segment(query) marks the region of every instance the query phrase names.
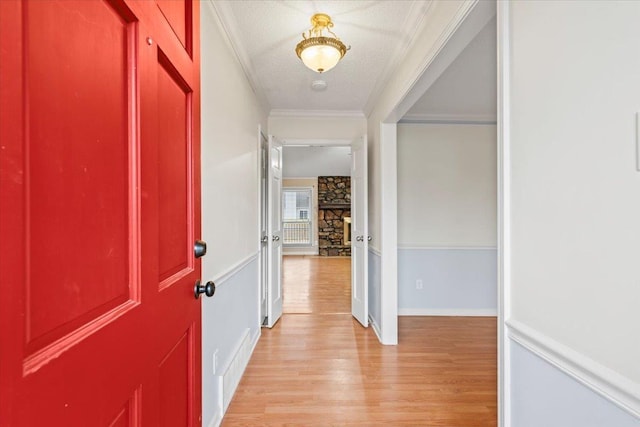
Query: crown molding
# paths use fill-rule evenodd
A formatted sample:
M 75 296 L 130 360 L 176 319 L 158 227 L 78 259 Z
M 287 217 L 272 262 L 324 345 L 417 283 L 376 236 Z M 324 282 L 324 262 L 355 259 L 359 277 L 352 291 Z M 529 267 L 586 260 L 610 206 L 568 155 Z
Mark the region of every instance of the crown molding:
M 353 140 L 347 139 L 305 139 L 287 138 L 282 140 L 283 146 L 288 147 L 346 147 L 351 146 Z
M 410 7 L 410 11 L 403 26 L 403 31 L 401 35 L 401 39 L 407 42 L 401 43 L 387 62 L 385 68 L 378 78 L 374 87 L 370 94 L 365 106 L 364 111 L 367 117 L 371 114 L 379 98 L 391 77 L 396 71 L 399 65 L 407 55 L 411 47 L 413 46 L 418 35 L 422 32 L 429 21 L 428 18 L 432 9 L 433 1 L 426 2 L 418 1 L 413 1 Z
M 261 88 L 257 75 L 254 71 L 254 68 L 242 41 L 236 18 L 228 2 L 224 1 L 206 0 L 206 4 L 208 4 L 209 8 L 222 31 L 225 41 L 234 54 L 243 72 L 259 103 L 267 113 L 271 108 L 265 93 Z
M 495 125 L 497 122 L 497 114 L 442 114 L 420 113 L 416 113 L 414 114 L 407 114 L 398 122 L 402 124 L 472 124 Z
M 282 117 L 311 118 L 350 118 L 365 119 L 366 117 L 362 111 L 350 110 L 299 110 L 277 109 L 272 109 L 269 114 L 269 118 Z

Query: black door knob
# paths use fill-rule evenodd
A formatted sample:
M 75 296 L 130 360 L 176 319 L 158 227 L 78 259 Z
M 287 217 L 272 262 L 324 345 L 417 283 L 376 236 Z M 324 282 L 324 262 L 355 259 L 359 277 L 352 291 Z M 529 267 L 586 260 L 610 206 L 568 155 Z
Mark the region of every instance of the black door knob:
M 207 250 L 207 246 L 206 242 L 200 240 L 196 240 L 194 246 L 194 254 L 195 258 L 199 258 L 205 255 L 206 255 Z
M 194 295 L 196 299 L 199 299 L 200 295 L 200 294 L 204 294 L 208 297 L 212 297 L 215 293 L 215 283 L 212 281 L 208 281 L 205 285 L 201 285 L 200 279 L 195 282 L 194 291 Z

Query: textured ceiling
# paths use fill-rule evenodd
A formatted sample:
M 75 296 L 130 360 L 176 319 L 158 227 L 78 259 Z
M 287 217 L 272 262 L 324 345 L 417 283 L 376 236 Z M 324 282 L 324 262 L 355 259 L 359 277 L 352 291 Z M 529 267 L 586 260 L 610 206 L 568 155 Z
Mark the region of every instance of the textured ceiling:
M 416 30 L 422 22 L 431 1 L 410 1 L 402 0 L 380 1 L 277 1 L 220 0 L 212 2 L 258 95 L 270 110 L 365 112 L 370 108 L 369 104 L 377 95 L 398 62 L 403 56 Z M 300 34 L 310 28 L 310 16 L 319 12 L 329 14 L 335 25 L 333 29 L 337 36 L 351 49 L 334 69 L 322 74 L 316 73 L 306 68 L 295 54 L 295 46 L 302 38 Z M 328 88 L 323 92 L 316 92 L 311 89 L 311 83 L 319 78 L 328 82 Z

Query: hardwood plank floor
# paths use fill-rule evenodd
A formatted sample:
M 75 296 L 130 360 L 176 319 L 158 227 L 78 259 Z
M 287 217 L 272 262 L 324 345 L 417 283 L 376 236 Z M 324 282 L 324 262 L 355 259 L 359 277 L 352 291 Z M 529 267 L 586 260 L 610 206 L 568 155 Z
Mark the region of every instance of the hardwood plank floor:
M 320 304 L 310 303 L 302 308 L 310 314 L 285 314 L 273 329 L 265 329 L 221 426 L 412 426 L 493 427 L 497 425 L 496 384 L 496 318 L 444 317 L 400 317 L 399 322 L 399 346 L 381 346 L 371 328 L 365 329 L 347 313 L 323 313 L 319 307 L 342 307 L 339 302 L 332 306 L 328 300 Z M 329 262 L 312 262 L 318 270 L 309 277 L 310 299 L 315 296 L 313 275 L 338 274 L 336 267 Z M 297 260 L 285 259 L 285 275 L 292 273 L 287 269 L 302 268 Z M 338 287 L 345 277 L 331 280 Z M 341 291 L 335 291 L 336 297 L 344 298 Z
M 283 256 L 283 312 L 291 314 L 295 313 L 299 314 L 304 313 L 329 314 L 342 313 L 347 314 L 351 312 L 350 286 L 351 276 L 351 257 L 290 256 Z

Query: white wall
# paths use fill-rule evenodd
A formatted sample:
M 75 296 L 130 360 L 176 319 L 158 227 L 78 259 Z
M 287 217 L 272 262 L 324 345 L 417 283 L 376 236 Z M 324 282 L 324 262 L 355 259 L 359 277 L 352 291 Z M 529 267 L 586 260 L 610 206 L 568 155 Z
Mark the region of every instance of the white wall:
M 399 124 L 398 132 L 398 245 L 407 247 L 496 247 L 496 125 L 458 124 Z
M 636 112 L 640 110 L 640 57 L 637 53 L 640 40 L 640 2 L 591 1 L 587 2 L 557 1 L 553 2 L 514 2 L 510 4 L 510 64 L 505 65 L 510 72 L 509 121 L 511 135 L 508 141 L 511 192 L 507 195 L 510 208 L 511 278 L 506 282 L 512 320 L 536 334 L 533 347 L 550 347 L 552 361 L 562 368 L 576 370 L 582 381 L 593 385 L 611 399 L 640 414 L 640 233 L 640 173 L 636 168 Z M 577 411 L 566 426 L 582 425 Z M 518 377 L 526 366 L 514 364 L 512 376 Z M 515 420 L 522 405 L 513 406 Z M 550 422 L 556 417 L 552 411 L 545 415 Z
M 399 124 L 397 145 L 398 159 L 398 306 L 400 315 L 497 315 L 496 190 L 496 126 L 477 124 Z
M 298 147 L 289 147 L 285 146 L 283 150 L 283 176 L 287 178 L 327 176 L 349 176 L 351 164 L 351 147 L 334 147 L 320 146 Z
M 214 352 L 217 351 L 217 374 L 221 374 L 228 365 L 243 334 L 249 329 L 253 341 L 259 336 L 258 301 L 259 297 L 257 252 L 258 248 L 258 166 L 257 151 L 258 125 L 266 126 L 266 116 L 259 105 L 234 54 L 227 44 L 211 4 L 205 0 L 201 4 L 202 112 L 202 238 L 208 243 L 208 253 L 203 259 L 202 278 L 204 282 L 214 279 L 218 282 L 218 288 L 213 298 L 204 298 L 202 303 L 203 335 L 203 369 L 203 426 L 207 426 L 222 415 L 218 405 L 220 397 L 217 380 L 212 371 Z
M 343 139 L 350 141 L 365 134 L 366 132 L 366 121 L 365 117 L 356 115 L 313 115 L 309 116 L 278 114 L 272 113 L 268 119 L 269 133 L 283 140 L 294 139 L 310 139 L 314 140 L 323 139 Z

